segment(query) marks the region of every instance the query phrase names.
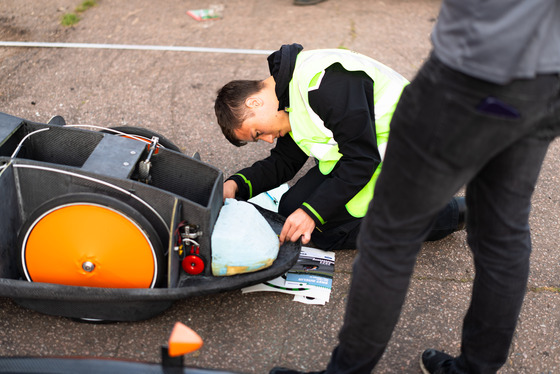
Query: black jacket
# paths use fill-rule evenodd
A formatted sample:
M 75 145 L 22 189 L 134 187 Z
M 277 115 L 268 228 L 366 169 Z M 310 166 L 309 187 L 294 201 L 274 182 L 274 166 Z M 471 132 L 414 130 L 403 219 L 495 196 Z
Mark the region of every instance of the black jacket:
M 324 122 L 325 126 L 332 131 L 342 156 L 330 176 L 306 201 L 327 222 L 331 217 L 368 183 L 381 160 L 376 142 L 373 91 L 373 80 L 364 72 L 348 72 L 339 64 L 334 64 L 327 68 L 319 89 L 309 92 L 309 100 L 311 107 Z M 239 187 L 237 198 L 246 199 L 273 188 L 292 179 L 309 158 L 297 145 L 289 134 L 278 139 L 269 156 L 238 172 L 251 182 L 253 196 L 249 196 L 249 187 L 238 174 L 228 178 L 235 180 Z M 269 69 L 276 82 L 276 93 L 280 103 L 279 110 L 289 107 L 288 85 L 292 77 L 297 55 L 303 48 L 297 44 L 283 46 L 268 57 Z M 315 219 L 317 226 L 321 225 L 316 218 L 304 205 L 300 207 Z

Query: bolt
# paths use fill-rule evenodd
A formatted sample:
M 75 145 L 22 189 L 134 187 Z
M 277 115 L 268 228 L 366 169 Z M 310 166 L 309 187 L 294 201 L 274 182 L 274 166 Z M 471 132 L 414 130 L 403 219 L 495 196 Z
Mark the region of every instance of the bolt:
M 95 266 L 91 261 L 85 261 L 82 265 L 83 270 L 87 272 L 92 272 L 94 270 Z

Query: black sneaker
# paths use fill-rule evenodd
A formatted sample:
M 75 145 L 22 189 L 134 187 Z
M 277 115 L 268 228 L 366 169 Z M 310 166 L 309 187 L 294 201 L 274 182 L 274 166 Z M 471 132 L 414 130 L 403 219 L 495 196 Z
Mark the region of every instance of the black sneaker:
M 420 365 L 421 369 L 424 374 L 443 374 L 447 373 L 450 366 L 454 358 L 450 355 L 443 352 L 432 349 L 426 349 L 422 354 L 420 360 Z
M 271 374 L 324 374 L 325 372 L 326 371 L 312 372 L 303 372 L 286 368 L 280 367 L 275 367 L 268 373 Z

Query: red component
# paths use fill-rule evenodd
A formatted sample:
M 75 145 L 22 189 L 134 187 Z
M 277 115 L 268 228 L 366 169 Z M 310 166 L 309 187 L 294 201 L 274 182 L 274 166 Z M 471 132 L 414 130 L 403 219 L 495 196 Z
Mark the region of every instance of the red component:
M 190 255 L 185 257 L 182 261 L 182 267 L 185 272 L 192 275 L 197 275 L 203 272 L 205 265 L 203 260 L 200 256 L 194 255 Z

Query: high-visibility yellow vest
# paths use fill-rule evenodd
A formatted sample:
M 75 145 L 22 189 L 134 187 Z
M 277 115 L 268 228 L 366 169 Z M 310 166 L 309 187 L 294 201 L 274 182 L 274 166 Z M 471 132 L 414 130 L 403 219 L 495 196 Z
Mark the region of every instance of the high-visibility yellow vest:
M 409 82 L 398 73 L 377 61 L 364 55 L 351 51 L 338 49 L 302 51 L 298 54 L 292 79 L 289 84 L 290 109 L 288 108 L 291 130 L 290 134 L 299 147 L 307 154 L 319 160 L 319 169 L 323 175 L 329 174 L 342 156 L 339 152 L 338 144 L 333 137 L 332 131 L 325 127 L 323 121 L 311 108 L 308 97 L 309 92 L 319 88 L 326 69 L 334 63 L 340 63 L 347 71 L 362 71 L 369 75 L 374 82 L 373 88 L 374 94 L 375 122 L 377 144 L 382 160 L 384 154 L 389 135 L 389 127 L 392 116 L 403 89 Z M 369 203 L 373 197 L 374 186 L 381 169 L 381 163 L 375 171 L 370 181 L 346 204 L 346 208 L 353 217 L 361 217 L 365 216 Z

